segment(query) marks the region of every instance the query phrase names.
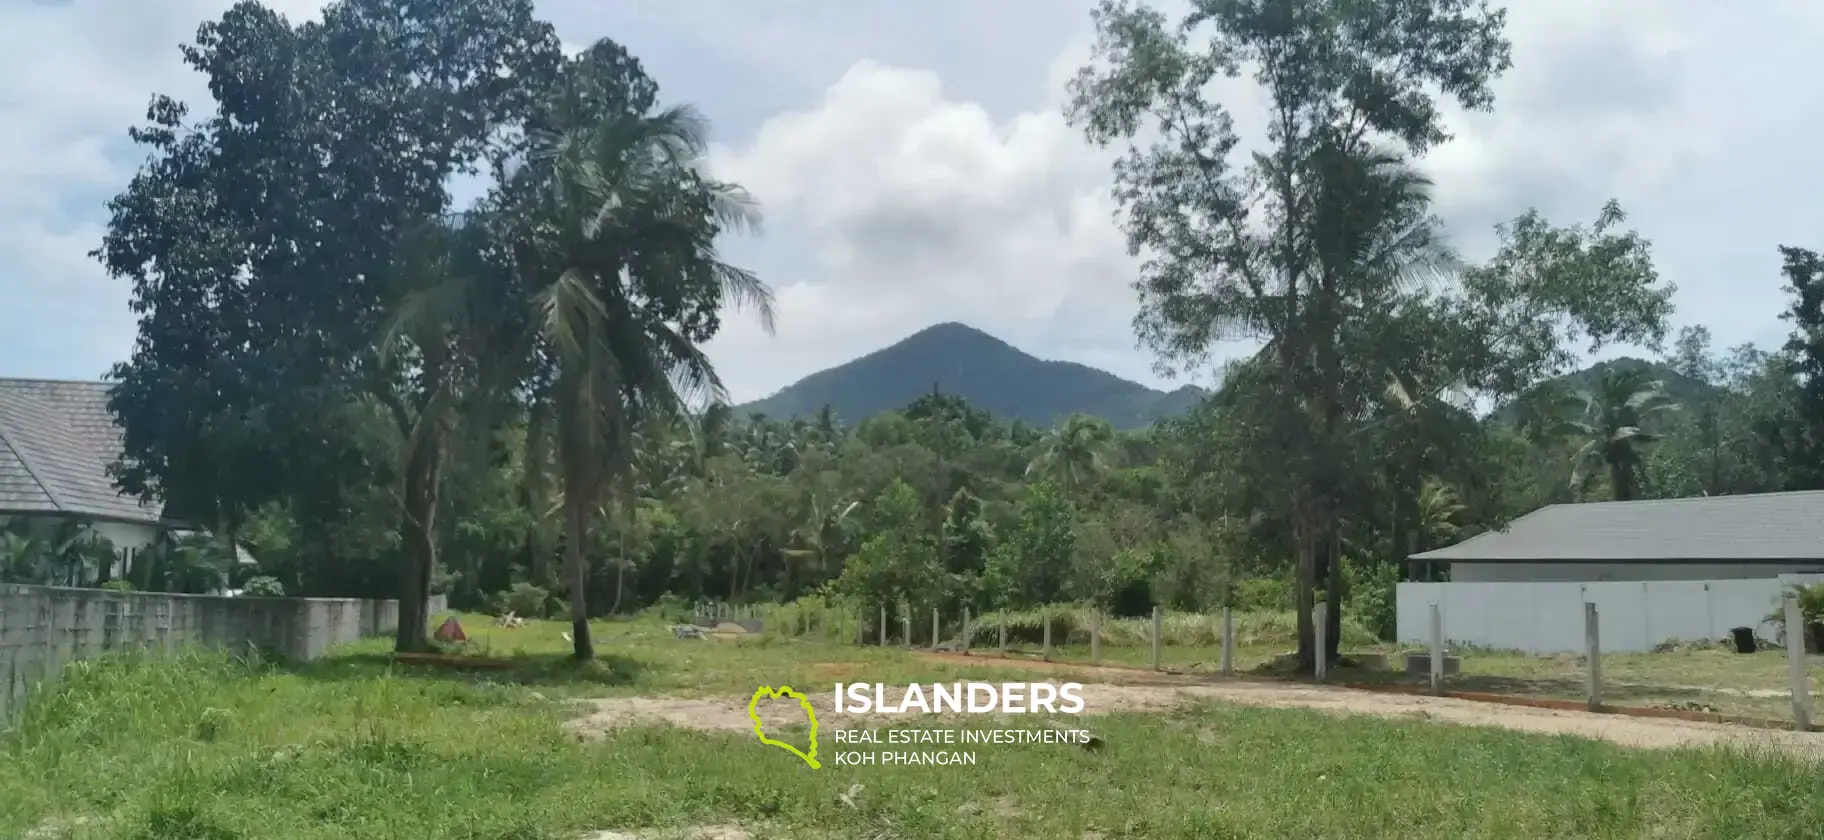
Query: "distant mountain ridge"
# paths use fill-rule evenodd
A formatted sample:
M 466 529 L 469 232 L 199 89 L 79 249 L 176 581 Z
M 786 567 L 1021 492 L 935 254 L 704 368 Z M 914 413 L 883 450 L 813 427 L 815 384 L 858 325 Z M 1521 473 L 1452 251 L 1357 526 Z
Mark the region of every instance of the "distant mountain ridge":
M 1651 379 L 1660 382 L 1664 393 L 1675 403 L 1691 408 L 1720 396 L 1722 392 L 1714 386 L 1688 377 L 1664 363 L 1631 357 L 1619 358 L 1598 362 L 1579 370 L 1539 383 L 1516 399 L 1496 409 L 1490 419 L 1510 426 L 1517 422 L 1519 404 L 1548 387 L 1555 387 L 1572 396 L 1593 392 L 1608 372 L 1643 371 Z M 1568 420 L 1582 417 L 1580 411 Z
M 1170 392 L 1161 391 L 1082 364 L 1039 359 L 979 329 L 951 321 L 926 328 L 894 344 L 835 367 L 812 374 L 769 397 L 737 407 L 738 414 L 761 413 L 774 418 L 811 417 L 827 405 L 845 422 L 852 424 L 882 412 L 899 409 L 933 390 L 962 397 L 971 405 L 1003 418 L 1046 428 L 1075 412 L 1102 417 L 1120 429 L 1140 429 L 1162 418 L 1180 415 L 1208 394 L 1204 389 L 1189 385 Z

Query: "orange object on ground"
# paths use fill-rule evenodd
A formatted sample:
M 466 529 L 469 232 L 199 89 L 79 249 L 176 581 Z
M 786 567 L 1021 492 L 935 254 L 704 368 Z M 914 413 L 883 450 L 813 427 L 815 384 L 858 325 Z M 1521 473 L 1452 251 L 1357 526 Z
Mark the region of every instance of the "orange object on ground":
M 449 617 L 440 625 L 435 634 L 435 638 L 439 641 L 449 643 L 467 642 L 468 638 L 459 623 L 454 617 Z

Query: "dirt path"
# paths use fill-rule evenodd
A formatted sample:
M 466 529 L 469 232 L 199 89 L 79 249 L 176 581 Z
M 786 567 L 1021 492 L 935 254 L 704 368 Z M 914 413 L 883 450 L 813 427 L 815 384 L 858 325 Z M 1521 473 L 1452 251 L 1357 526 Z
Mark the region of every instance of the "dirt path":
M 1272 708 L 1306 708 L 1337 714 L 1423 719 L 1450 724 L 1498 727 L 1539 734 L 1563 734 L 1602 739 L 1633 747 L 1656 748 L 1721 745 L 1753 750 L 1775 750 L 1810 759 L 1824 759 L 1824 734 L 1754 729 L 1741 726 L 1530 708 L 1420 695 L 1387 694 L 1325 686 L 1264 682 L 1202 683 L 1128 671 L 1079 668 L 1085 677 L 1098 670 L 1125 684 L 1084 683 L 1082 690 L 1086 713 L 1166 711 L 1190 700 L 1209 700 Z M 713 731 L 752 732 L 746 697 L 721 699 L 640 697 L 591 699 L 589 711 L 568 725 L 580 737 L 591 737 L 619 727 L 664 724 Z M 832 696 L 824 691 L 809 695 L 823 729 L 906 723 L 907 715 L 830 715 Z M 764 721 L 803 720 L 796 703 L 769 703 L 761 712 Z

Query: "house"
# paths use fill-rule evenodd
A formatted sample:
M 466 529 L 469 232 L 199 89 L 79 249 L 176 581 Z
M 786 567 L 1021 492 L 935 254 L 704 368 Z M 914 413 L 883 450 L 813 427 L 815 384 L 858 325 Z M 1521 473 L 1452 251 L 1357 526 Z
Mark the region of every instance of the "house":
M 1824 490 L 1681 499 L 1552 505 L 1515 520 L 1504 530 L 1487 532 L 1450 547 L 1414 554 L 1409 561 L 1447 566 L 1449 582 L 1401 582 L 1396 591 L 1396 632 L 1401 643 L 1428 644 L 1434 609 L 1447 643 L 1538 653 L 1574 653 L 1584 650 L 1586 608 L 1594 604 L 1605 651 L 1650 651 L 1665 643 L 1723 639 L 1742 626 L 1769 637 L 1777 630 L 1767 623 L 1791 585 L 1824 581 Z
M 19 524 L 21 519 L 80 523 L 86 531 L 109 541 L 119 556 L 108 577 L 125 576 L 136 557 L 165 535 L 180 536 L 190 526 L 164 517 L 161 504 L 147 504 L 117 491 L 107 469 L 122 454 L 122 435 L 107 407 L 109 384 L 104 382 L 21 379 L 0 379 L 0 527 Z M 242 551 L 241 563 L 252 562 Z
M 1514 520 L 1505 531 L 1489 531 L 1452 546 L 1412 555 L 1409 562 L 1447 566 L 1452 582 L 1665 581 L 1772 579 L 1784 574 L 1824 573 L 1824 490 L 1693 498 L 1550 505 Z

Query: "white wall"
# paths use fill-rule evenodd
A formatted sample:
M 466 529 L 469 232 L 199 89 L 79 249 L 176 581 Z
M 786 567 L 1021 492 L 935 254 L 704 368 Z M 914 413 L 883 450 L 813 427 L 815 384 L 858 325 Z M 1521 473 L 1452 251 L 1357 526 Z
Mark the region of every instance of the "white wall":
M 1450 579 L 1457 582 L 1538 582 L 1561 581 L 1591 582 L 1608 581 L 1691 581 L 1745 579 L 1771 579 L 1783 574 L 1824 574 L 1824 560 L 1806 563 L 1764 564 L 1747 565 L 1743 564 L 1585 563 L 1459 562 L 1450 565 Z
M 1723 639 L 1735 626 L 1755 627 L 1762 636 L 1774 635 L 1761 622 L 1778 607 L 1782 591 L 1788 583 L 1813 583 L 1824 580 L 1824 575 L 1783 575 L 1777 578 L 1682 581 L 1571 582 L 1497 582 L 1399 583 L 1396 594 L 1396 630 L 1399 643 L 1428 645 L 1430 603 L 1440 603 L 1446 643 L 1541 654 L 1583 652 L 1583 604 L 1596 603 L 1603 650 L 1614 652 L 1646 652 L 1662 642 Z

